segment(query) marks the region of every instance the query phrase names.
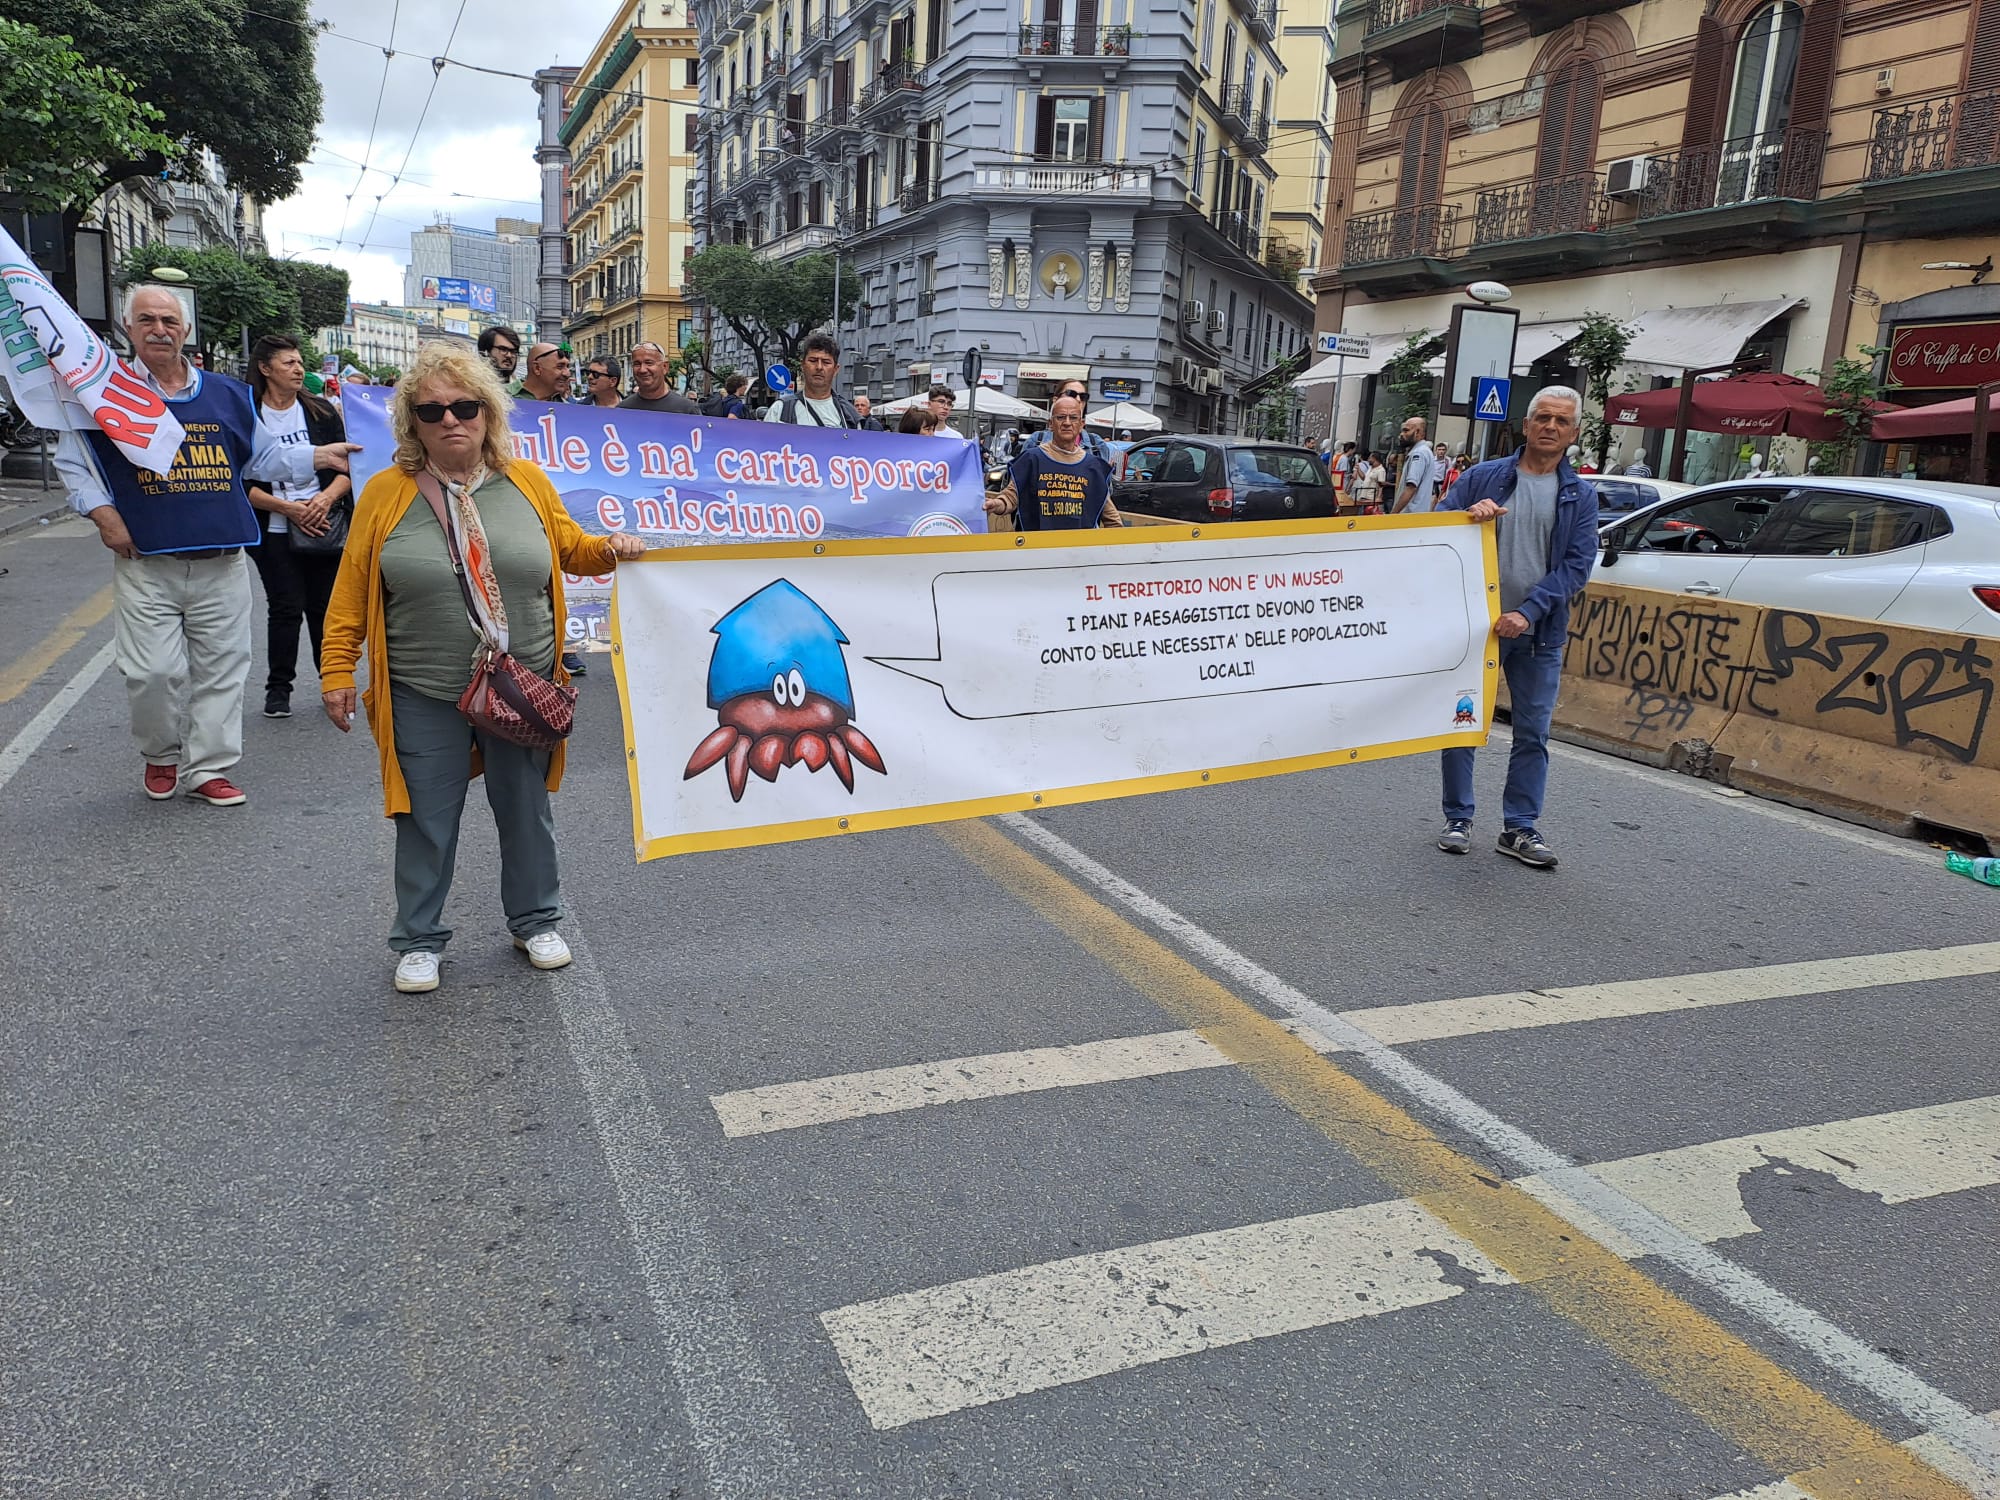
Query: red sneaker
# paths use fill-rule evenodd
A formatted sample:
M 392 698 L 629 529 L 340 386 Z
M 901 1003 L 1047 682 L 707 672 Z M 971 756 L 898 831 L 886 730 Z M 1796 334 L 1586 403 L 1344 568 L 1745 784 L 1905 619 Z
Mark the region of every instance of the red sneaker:
M 166 800 L 174 797 L 178 784 L 178 765 L 158 765 L 149 763 L 145 766 L 144 779 L 144 788 L 148 797 L 154 800 Z
M 187 796 L 213 806 L 224 807 L 241 805 L 247 802 L 247 795 L 223 777 L 213 777 L 190 790 Z

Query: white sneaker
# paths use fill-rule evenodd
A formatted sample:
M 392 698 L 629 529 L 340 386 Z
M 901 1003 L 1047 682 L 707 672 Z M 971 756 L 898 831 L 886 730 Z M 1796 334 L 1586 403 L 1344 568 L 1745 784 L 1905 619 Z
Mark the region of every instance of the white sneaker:
M 572 955 L 568 946 L 558 932 L 549 930 L 534 935 L 528 939 L 514 938 L 514 946 L 527 954 L 532 965 L 541 970 L 559 969 L 571 963 Z
M 400 993 L 422 993 L 439 988 L 439 955 L 430 951 L 408 951 L 401 956 L 395 970 L 393 987 Z

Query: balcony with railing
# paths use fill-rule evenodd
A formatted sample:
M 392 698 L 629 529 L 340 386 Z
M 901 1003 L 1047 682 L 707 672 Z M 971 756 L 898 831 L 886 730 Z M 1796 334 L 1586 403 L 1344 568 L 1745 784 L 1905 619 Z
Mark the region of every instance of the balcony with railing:
M 1255 97 L 1250 90 L 1240 85 L 1231 85 L 1223 91 L 1221 110 L 1224 124 L 1235 134 L 1244 148 L 1253 151 L 1263 151 L 1269 140 L 1269 118 L 1266 112 L 1256 107 Z
M 1482 47 L 1483 33 L 1479 6 L 1466 0 L 1373 0 L 1363 38 L 1363 53 L 1388 63 L 1396 79 L 1477 56 Z
M 1471 238 L 1474 247 L 1502 245 L 1563 235 L 1601 233 L 1608 220 L 1610 203 L 1603 193 L 1602 180 L 1596 173 L 1578 173 L 1509 184 L 1480 191 L 1474 209 Z
M 898 105 L 907 105 L 921 95 L 927 80 L 925 67 L 913 63 L 898 61 L 886 65 L 874 80 L 862 90 L 858 103 L 858 115 L 862 117 L 889 110 Z
M 1350 219 L 1346 227 L 1341 260 L 1342 268 L 1413 259 L 1443 259 L 1457 253 L 1458 204 L 1436 203 L 1397 208 Z
M 838 28 L 832 14 L 824 14 L 815 20 L 809 19 L 804 24 L 796 40 L 793 60 L 795 66 L 813 67 L 824 57 Z
M 852 104 L 844 102 L 828 106 L 819 117 L 807 125 L 805 145 L 808 152 L 825 157 L 837 156 L 842 142 L 855 132 L 856 111 Z
M 783 262 L 813 251 L 823 250 L 836 244 L 839 237 L 835 228 L 825 225 L 811 224 L 798 227 L 766 243 L 762 248 L 767 259 Z
M 925 317 L 933 315 L 937 309 L 937 295 L 935 289 L 920 289 L 916 295 L 916 311 L 918 316 Z
M 1261 40 L 1270 41 L 1275 39 L 1278 26 L 1278 0 L 1241 0 L 1240 6 L 1249 30 Z
M 1649 160 L 1645 186 L 1635 197 L 1636 215 L 1641 221 L 1782 200 L 1810 201 L 1818 196 L 1827 136 L 1822 128 L 1795 128 L 1730 138 L 1721 142 L 1655 155 Z
M 938 200 L 940 188 L 935 180 L 919 179 L 903 186 L 899 195 L 899 206 L 904 213 L 911 213 Z
M 1255 219 L 1239 211 L 1217 209 L 1209 214 L 1209 223 L 1220 236 L 1252 260 L 1261 260 L 1261 239 Z
M 1871 184 L 1934 174 L 2000 166 L 2000 93 L 1977 90 L 1874 111 L 1864 180 Z
M 1266 272 L 1278 280 L 1295 287 L 1299 276 L 1306 266 L 1306 256 L 1303 248 L 1287 236 L 1273 234 L 1263 241 L 1261 261 Z
M 1048 23 L 1033 23 L 1020 25 L 1016 53 L 1023 57 L 1056 58 L 1109 59 L 1115 61 L 1129 56 L 1133 34 L 1131 26 L 1082 27 Z
M 1151 199 L 1153 178 L 1151 169 L 1088 163 L 1047 163 L 984 165 L 974 168 L 974 190 L 980 194 L 1043 196 L 1079 195 L 1094 198 Z

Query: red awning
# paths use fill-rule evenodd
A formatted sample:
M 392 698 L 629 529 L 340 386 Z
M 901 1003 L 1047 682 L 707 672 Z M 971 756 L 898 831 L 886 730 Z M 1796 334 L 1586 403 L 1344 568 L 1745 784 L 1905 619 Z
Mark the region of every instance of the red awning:
M 1970 436 L 1976 397 L 1966 397 L 1954 401 L 1897 409 L 1876 418 L 1872 427 L 1872 436 L 1878 440 L 1895 441 L 1934 436 Z M 1988 418 L 1991 431 L 2000 433 L 2000 396 L 1997 391 L 1988 396 Z
M 1694 384 L 1688 426 L 1692 430 L 1759 436 L 1787 434 L 1820 441 L 1839 440 L 1847 435 L 1841 419 L 1827 412 L 1833 400 L 1821 386 L 1786 374 L 1759 372 Z M 1681 392 L 1678 386 L 1655 391 L 1614 397 L 1608 402 L 1612 424 L 1659 429 L 1676 428 Z M 1869 402 L 1869 409 L 1876 413 L 1894 413 L 1899 409 L 1882 402 Z

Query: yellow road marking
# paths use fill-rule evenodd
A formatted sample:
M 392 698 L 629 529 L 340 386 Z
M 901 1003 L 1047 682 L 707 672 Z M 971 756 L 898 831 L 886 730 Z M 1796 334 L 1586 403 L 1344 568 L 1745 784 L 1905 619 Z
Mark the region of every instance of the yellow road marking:
M 1418 1120 L 987 823 L 962 823 L 939 829 L 940 836 L 1004 888 L 1221 1051 L 1300 1117 L 1355 1157 L 1400 1196 L 1412 1198 L 1575 1324 L 1723 1436 L 1822 1500 L 1965 1500 L 1965 1490 L 1806 1383 L 1528 1195 L 1449 1146 Z
M 47 636 L 20 659 L 0 670 L 0 703 L 10 702 L 80 642 L 89 631 L 107 617 L 113 607 L 113 587 L 109 584 L 71 611 Z

